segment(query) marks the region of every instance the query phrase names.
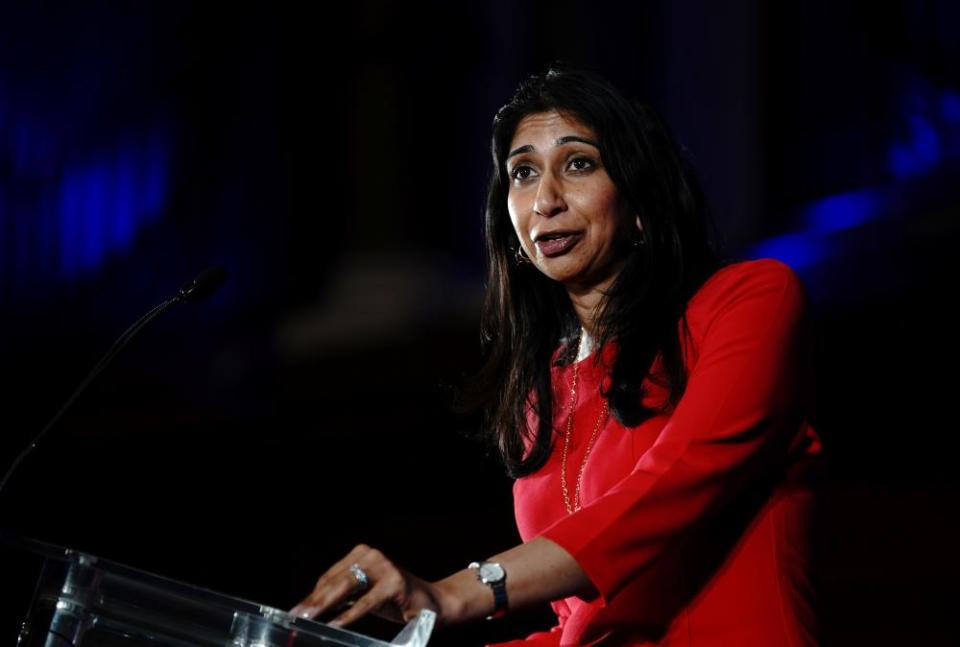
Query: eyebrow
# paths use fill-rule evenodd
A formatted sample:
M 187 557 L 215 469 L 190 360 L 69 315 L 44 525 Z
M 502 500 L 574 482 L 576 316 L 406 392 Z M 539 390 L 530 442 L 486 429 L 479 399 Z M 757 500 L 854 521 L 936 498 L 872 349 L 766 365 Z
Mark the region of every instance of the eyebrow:
M 597 142 L 586 138 L 575 135 L 569 135 L 558 138 L 554 143 L 554 147 L 558 147 L 571 142 L 580 142 L 594 147 L 598 149 L 600 148 Z M 533 151 L 534 147 L 531 145 L 524 145 L 512 151 L 507 155 L 506 159 L 509 159 L 514 156 L 519 154 Z

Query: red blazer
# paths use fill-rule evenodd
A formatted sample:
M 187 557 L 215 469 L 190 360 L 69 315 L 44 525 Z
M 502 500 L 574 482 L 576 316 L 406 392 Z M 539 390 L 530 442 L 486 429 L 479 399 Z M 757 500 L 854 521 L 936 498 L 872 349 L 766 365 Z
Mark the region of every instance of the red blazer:
M 570 515 L 565 509 L 560 486 L 560 456 L 569 408 L 572 366 L 552 367 L 557 437 L 548 463 L 537 473 L 514 482 L 515 512 L 522 539 L 544 536 L 566 549 L 580 564 L 600 594 L 594 599 L 569 598 L 552 603 L 559 624 L 553 629 L 507 645 L 638 645 L 766 647 L 816 645 L 812 592 L 809 580 L 809 536 L 812 495 L 811 478 L 821 444 L 808 419 L 813 395 L 804 291 L 790 267 L 772 259 L 731 264 L 715 273 L 692 298 L 687 309 L 688 332 L 681 336 L 689 378 L 685 393 L 674 410 L 627 429 L 610 416 L 597 437 L 582 476 L 582 509 Z M 615 350 L 605 348 L 598 362 L 593 356 L 579 362 L 578 393 L 566 472 L 571 498 L 586 447 L 601 410 L 600 388 Z M 647 377 L 645 403 L 665 402 L 666 390 Z M 651 373 L 661 370 L 657 360 Z

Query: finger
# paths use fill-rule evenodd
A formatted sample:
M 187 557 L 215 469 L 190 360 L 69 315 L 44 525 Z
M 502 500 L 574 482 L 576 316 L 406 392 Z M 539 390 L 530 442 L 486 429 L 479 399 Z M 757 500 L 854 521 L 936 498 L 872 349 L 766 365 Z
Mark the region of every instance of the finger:
M 288 611 L 289 614 L 299 618 L 317 620 L 319 616 L 332 613 L 338 613 L 350 607 L 354 602 L 348 599 L 344 602 L 335 606 L 325 607 L 314 605 L 307 601 L 302 602 Z
M 314 591 L 291 611 L 291 613 L 303 617 L 314 618 L 347 601 L 357 593 L 357 582 L 355 576 L 348 570 L 344 570 L 336 577 L 328 578 L 326 584 Z
M 357 579 L 349 570 L 350 565 L 357 563 L 371 551 L 370 547 L 360 544 L 332 566 L 319 578 L 312 592 L 300 602 L 289 610 L 289 614 L 313 619 L 339 602 L 343 601 L 355 592 Z
M 351 607 L 332 620 L 329 624 L 335 626 L 345 626 L 350 624 L 387 603 L 395 601 L 399 596 L 401 589 L 394 578 L 389 578 L 385 581 L 382 581 L 375 585 L 368 593 L 357 599 Z
M 315 590 L 329 583 L 329 581 L 338 579 L 342 572 L 355 562 L 359 562 L 373 550 L 365 544 L 359 544 L 352 549 L 347 555 L 332 565 L 318 580 L 315 586 Z

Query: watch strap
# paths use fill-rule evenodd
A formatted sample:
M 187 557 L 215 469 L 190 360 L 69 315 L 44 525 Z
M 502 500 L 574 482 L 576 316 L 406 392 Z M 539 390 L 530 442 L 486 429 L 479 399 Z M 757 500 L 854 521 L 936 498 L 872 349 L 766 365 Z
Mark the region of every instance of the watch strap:
M 491 614 L 487 616 L 487 620 L 498 618 L 504 615 L 508 608 L 508 599 L 506 589 L 506 575 L 505 571 L 501 565 L 493 562 L 472 562 L 468 567 L 477 571 L 477 576 L 479 581 L 489 586 L 493 593 L 494 599 L 494 609 Z M 488 564 L 493 564 L 499 568 L 501 575 L 499 578 L 491 580 L 485 579 L 482 574 L 482 567 Z

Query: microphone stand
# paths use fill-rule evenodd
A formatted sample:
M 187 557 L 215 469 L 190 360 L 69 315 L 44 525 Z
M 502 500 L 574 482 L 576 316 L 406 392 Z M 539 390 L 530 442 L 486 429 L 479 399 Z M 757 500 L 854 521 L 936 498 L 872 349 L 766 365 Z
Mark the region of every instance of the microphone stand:
M 226 277 L 226 273 L 223 267 L 215 267 L 202 272 L 197 278 L 181 287 L 177 294 L 156 306 L 144 315 L 126 330 L 114 343 L 44 427 L 17 456 L 0 481 L 0 494 L 22 461 L 33 452 L 38 444 L 89 385 L 111 362 L 140 330 L 161 314 L 176 304 L 199 300 L 213 294 L 222 284 Z

